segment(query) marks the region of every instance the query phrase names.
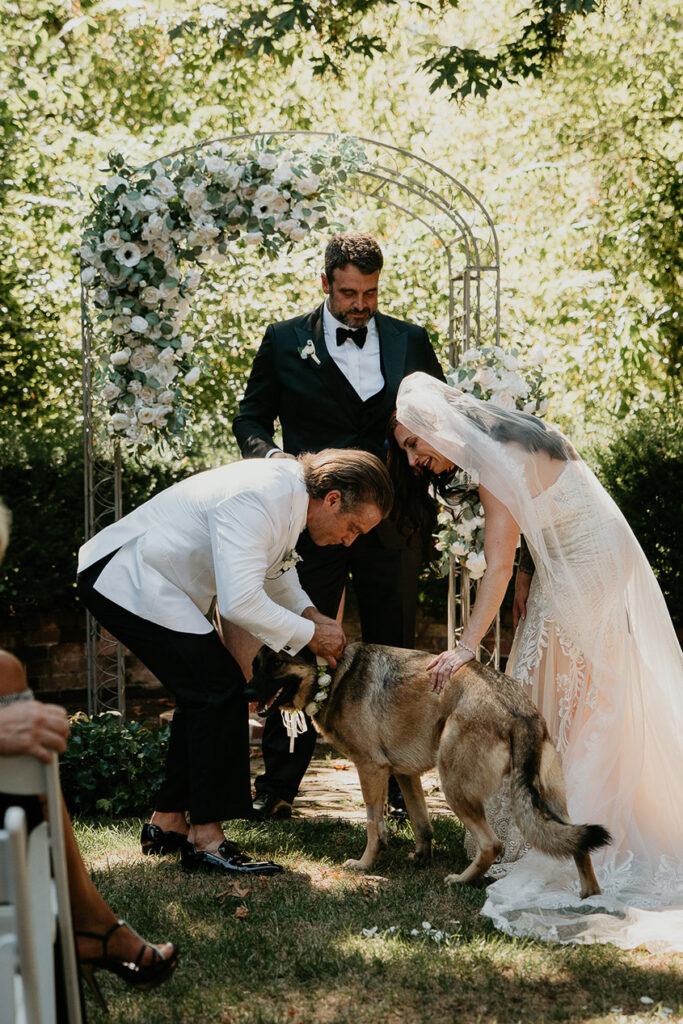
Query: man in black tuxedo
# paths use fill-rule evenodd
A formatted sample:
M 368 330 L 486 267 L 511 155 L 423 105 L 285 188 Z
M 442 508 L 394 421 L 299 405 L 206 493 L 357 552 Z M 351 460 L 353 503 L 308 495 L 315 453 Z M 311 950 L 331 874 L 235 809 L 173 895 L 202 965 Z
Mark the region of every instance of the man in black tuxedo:
M 378 312 L 378 284 L 384 257 L 378 244 L 370 235 L 354 232 L 333 237 L 326 248 L 322 288 L 328 299 L 316 310 L 281 323 L 271 324 L 257 353 L 233 429 L 243 457 L 285 457 L 328 447 L 365 449 L 385 460 L 385 432 L 402 378 L 417 370 L 445 379 L 425 329 Z M 296 566 L 303 588 L 322 613 L 335 618 L 350 574 L 358 603 L 363 641 L 413 648 L 421 547 L 418 537 L 404 537 L 390 518 L 349 546 L 316 547 L 305 532 L 296 546 L 302 561 Z M 315 741 L 313 728 L 298 737 L 292 753 L 279 715 L 268 718 L 263 739 L 265 774 L 256 779 L 255 812 L 264 817 L 290 817 L 291 805 L 311 757 Z M 284 451 L 279 449 L 272 438 L 277 418 L 281 425 Z

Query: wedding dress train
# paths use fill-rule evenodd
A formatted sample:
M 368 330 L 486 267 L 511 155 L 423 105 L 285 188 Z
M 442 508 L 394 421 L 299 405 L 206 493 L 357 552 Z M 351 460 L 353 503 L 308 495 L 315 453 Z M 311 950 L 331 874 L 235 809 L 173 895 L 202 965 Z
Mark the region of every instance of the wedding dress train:
M 499 866 L 504 877 L 489 887 L 483 913 L 509 934 L 567 942 L 611 942 L 625 949 L 641 945 L 657 951 L 683 952 L 683 766 L 681 757 L 683 686 L 680 652 L 659 587 L 636 540 L 620 515 L 605 515 L 596 539 L 596 510 L 584 482 L 585 467 L 571 462 L 556 483 L 535 498 L 541 523 L 553 524 L 553 540 L 574 558 L 574 569 L 584 577 L 584 599 L 606 646 L 599 664 L 594 667 L 554 614 L 561 595 L 546 596 L 541 578 L 533 578 L 526 616 L 518 628 L 506 671 L 523 685 L 543 715 L 563 762 L 570 816 L 574 822 L 598 822 L 609 827 L 614 844 L 592 856 L 603 895 L 580 901 L 574 866 L 520 848 L 520 837 L 514 825 L 506 827 L 505 798 L 492 815 L 503 831 L 508 855 L 522 854 L 516 864 Z M 606 602 L 611 609 L 611 626 L 605 629 Z

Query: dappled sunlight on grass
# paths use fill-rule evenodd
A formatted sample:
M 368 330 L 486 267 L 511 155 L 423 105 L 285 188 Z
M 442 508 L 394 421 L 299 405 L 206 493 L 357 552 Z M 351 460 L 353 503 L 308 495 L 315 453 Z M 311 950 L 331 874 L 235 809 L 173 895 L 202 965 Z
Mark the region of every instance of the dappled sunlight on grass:
M 364 1024 L 534 1021 L 604 1022 L 676 1020 L 683 1011 L 683 958 L 668 958 L 606 946 L 562 947 L 509 939 L 479 915 L 485 892 L 442 883 L 445 873 L 463 860 L 461 827 L 453 818 L 435 819 L 436 862 L 420 871 L 406 860 L 413 843 L 407 826 L 391 827 L 390 845 L 370 875 L 344 871 L 342 861 L 362 850 L 364 827 L 353 822 L 310 819 L 269 824 L 231 823 L 228 833 L 251 853 L 285 863 L 287 872 L 270 878 L 184 874 L 176 858 L 143 857 L 138 848 L 139 822 L 77 827 L 94 865 L 108 856 L 106 869 L 94 872 L 97 885 L 115 909 L 146 936 L 159 940 L 171 937 L 181 947 L 180 966 L 171 982 L 148 995 L 128 993 L 117 980 L 104 979 L 113 1024 L 164 1024 L 175 1021 L 208 1024 Z

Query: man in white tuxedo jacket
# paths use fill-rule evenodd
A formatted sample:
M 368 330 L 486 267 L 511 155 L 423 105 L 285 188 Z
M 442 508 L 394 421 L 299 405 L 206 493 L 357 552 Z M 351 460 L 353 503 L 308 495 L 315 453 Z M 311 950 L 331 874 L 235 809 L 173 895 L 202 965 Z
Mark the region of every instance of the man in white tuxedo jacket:
M 247 704 L 242 673 L 208 617 L 215 602 L 220 621 L 238 625 L 275 650 L 293 654 L 306 646 L 335 665 L 345 642 L 340 624 L 316 610 L 301 585 L 294 567 L 296 543 L 304 528 L 318 545 L 349 544 L 388 516 L 393 498 L 390 480 L 380 460 L 367 452 L 326 450 L 297 459 L 244 461 L 201 473 L 170 487 L 88 541 L 79 551 L 78 594 L 97 619 L 148 666 L 177 698 L 165 775 L 151 821 L 143 830 L 142 842 L 145 853 L 181 850 L 184 867 L 273 874 L 279 866 L 250 860 L 223 836 L 222 820 L 251 816 Z

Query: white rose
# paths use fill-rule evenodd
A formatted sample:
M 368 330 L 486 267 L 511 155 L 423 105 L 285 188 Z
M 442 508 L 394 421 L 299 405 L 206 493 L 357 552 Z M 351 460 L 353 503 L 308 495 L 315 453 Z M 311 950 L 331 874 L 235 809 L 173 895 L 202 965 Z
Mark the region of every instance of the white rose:
M 142 250 L 134 243 L 130 242 L 126 242 L 116 251 L 116 258 L 119 263 L 125 266 L 132 267 L 136 266 L 142 257 Z
M 258 155 L 257 160 L 258 166 L 264 169 L 272 170 L 276 168 L 278 162 L 278 158 L 275 154 L 264 151 L 261 151 Z
M 292 180 L 293 172 L 291 165 L 287 162 L 280 163 L 272 177 L 273 184 L 277 186 Z
M 128 384 L 127 391 L 135 395 L 139 395 L 141 393 L 143 386 L 139 380 L 135 379 Z
M 142 237 L 145 241 L 153 241 L 163 236 L 168 230 L 161 215 L 157 213 L 153 213 L 143 226 L 141 231 Z
M 167 414 L 162 411 L 163 410 L 158 409 L 155 413 L 153 422 L 155 427 L 158 429 L 163 429 L 167 424 Z
M 236 204 L 228 214 L 228 219 L 231 221 L 240 219 L 244 217 L 246 213 L 245 207 L 240 204 Z
M 113 274 L 105 270 L 101 270 L 101 275 L 107 283 L 113 287 L 117 287 L 124 283 L 126 279 L 125 275 L 121 273 Z
M 185 375 L 184 380 L 185 385 L 189 386 L 193 386 L 198 380 L 201 374 L 201 367 L 195 366 Z
M 162 350 L 158 358 L 160 363 L 165 364 L 170 364 L 175 362 L 176 356 L 175 351 L 172 346 L 168 346 Z
M 144 334 L 147 332 L 149 325 L 146 319 L 139 315 L 137 315 L 132 317 L 130 324 L 131 330 L 140 334 Z
M 309 196 L 318 191 L 320 184 L 320 179 L 318 175 L 312 174 L 305 177 L 297 179 L 295 183 L 296 188 L 303 196 Z
M 97 270 L 93 267 L 87 267 L 82 270 L 81 274 L 81 278 L 82 284 L 86 286 L 90 285 L 97 275 Z
M 468 556 L 465 565 L 474 580 L 482 577 L 486 569 L 486 561 L 483 552 L 471 552 Z
M 470 348 L 463 353 L 460 358 L 460 362 L 463 363 L 476 362 L 480 357 L 481 353 L 475 348 Z
M 454 556 L 459 557 L 463 556 L 467 553 L 469 549 L 467 545 L 461 540 L 457 540 L 451 544 L 450 549 L 451 552 Z
M 163 299 L 167 299 L 177 294 L 178 290 L 178 286 L 176 285 L 169 286 L 162 282 L 159 286 L 159 294 Z
M 137 414 L 137 419 L 140 424 L 150 424 L 154 422 L 155 416 L 155 411 L 148 407 L 142 407 Z
M 102 389 L 102 396 L 105 402 L 109 403 L 119 396 L 121 393 L 120 387 L 112 382 L 107 382 Z
M 90 263 L 93 262 L 96 256 L 96 252 L 87 244 L 83 244 L 80 248 L 80 250 L 76 250 L 76 256 L 80 251 L 80 255 L 83 261 Z
M 318 685 L 323 686 L 329 686 L 332 681 L 332 677 L 328 673 L 324 673 L 318 677 Z M 317 697 L 314 699 L 318 699 Z
M 128 185 L 127 179 L 118 175 L 114 175 L 108 179 L 105 185 L 107 191 L 113 194 L 120 185 Z
M 160 295 L 158 289 L 152 286 L 148 286 L 142 291 L 141 297 L 144 304 L 151 307 L 156 306 L 160 300 Z
M 502 361 L 505 357 L 505 353 L 503 349 L 499 346 L 493 346 L 493 353 L 498 359 Z
M 159 364 L 155 370 L 154 376 L 159 380 L 160 384 L 168 386 L 174 379 L 177 376 L 178 368 L 177 364 L 171 364 L 167 365 Z
M 493 369 L 487 366 L 483 366 L 477 370 L 474 380 L 478 382 L 482 388 L 486 389 L 492 387 L 497 378 Z
M 110 419 L 110 424 L 115 431 L 125 430 L 130 425 L 130 419 L 126 414 L 120 413 L 114 413 Z
M 164 199 L 169 199 L 174 197 L 177 195 L 177 191 L 174 185 L 169 178 L 163 175 L 156 178 L 150 187 L 152 191 L 153 191 Z
M 109 293 L 106 288 L 100 287 L 94 293 L 93 298 L 95 303 L 101 307 L 105 307 L 109 305 Z
M 243 236 L 244 242 L 249 245 L 256 245 L 260 244 L 263 240 L 263 236 L 261 232 L 246 232 Z
M 116 316 L 112 318 L 111 324 L 111 328 L 114 334 L 118 336 L 121 336 L 128 333 L 129 325 L 127 320 L 120 316 Z
M 110 361 L 114 366 L 125 365 L 131 358 L 131 349 L 127 346 L 122 349 L 111 354 Z
M 308 236 L 308 230 L 302 226 L 298 226 L 290 231 L 289 237 L 296 242 L 301 241 Z
M 183 352 L 188 352 L 192 350 L 197 340 L 187 333 L 183 333 L 180 338 L 181 345 L 180 346 L 180 350 Z
M 514 410 L 516 409 L 516 403 L 514 397 L 508 392 L 498 392 L 492 396 L 490 400 L 491 404 L 503 409 Z
M 204 158 L 204 163 L 206 170 L 210 173 L 218 173 L 227 170 L 228 165 L 225 160 L 218 156 L 214 155 L 210 155 Z
M 139 401 L 144 405 L 151 405 L 156 399 L 156 390 L 148 385 L 143 385 L 138 394 Z
M 325 701 L 327 697 L 326 691 L 320 690 L 314 695 L 314 700 L 319 703 Z
M 158 399 L 162 404 L 167 406 L 175 400 L 175 393 L 171 390 L 166 389 L 158 394 Z
M 148 366 L 148 360 L 142 350 L 137 350 L 130 356 L 130 365 L 133 370 L 145 370 Z
M 201 281 L 201 272 L 195 268 L 191 268 L 186 275 L 185 282 L 187 288 L 191 291 L 196 290 Z
M 511 371 L 516 370 L 519 364 L 517 358 L 510 354 L 506 354 L 503 358 L 503 366 L 507 369 Z
M 536 401 L 529 401 L 523 406 L 523 411 L 528 414 L 534 414 L 536 410 Z
M 278 197 L 279 193 L 277 189 L 271 185 L 265 184 L 259 187 L 253 197 L 253 203 L 254 207 L 260 207 L 268 205 Z
M 103 239 L 105 247 L 111 250 L 114 250 L 118 248 L 124 243 L 119 229 L 113 228 L 104 232 Z
M 191 206 L 199 206 L 206 200 L 206 191 L 203 185 L 190 179 L 186 179 L 183 188 L 183 197 L 186 203 Z
M 312 717 L 319 711 L 318 706 L 313 700 L 306 705 L 305 710 L 306 714 Z
M 158 209 L 160 205 L 159 197 L 145 193 L 142 196 L 140 203 L 143 209 L 150 211 L 154 211 Z
M 291 235 L 291 232 L 299 227 L 299 222 L 291 218 L 280 221 L 278 227 L 279 231 L 286 236 Z
M 548 409 L 549 405 L 549 401 L 547 398 L 542 400 L 538 407 L 538 415 L 543 415 Z
M 129 194 L 120 196 L 117 202 L 118 207 L 121 213 L 127 210 L 130 214 L 134 215 L 140 211 L 142 207 L 142 199 L 139 195 Z

